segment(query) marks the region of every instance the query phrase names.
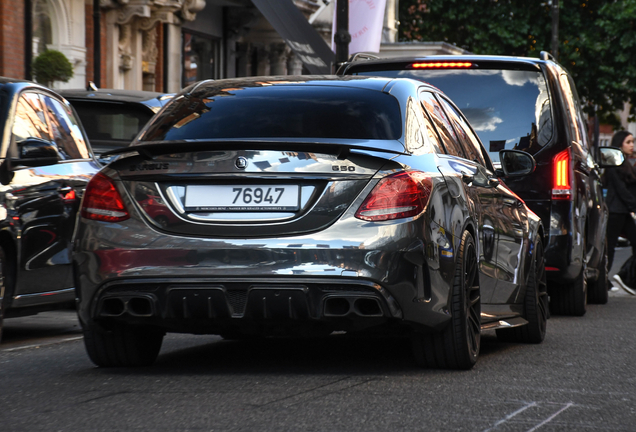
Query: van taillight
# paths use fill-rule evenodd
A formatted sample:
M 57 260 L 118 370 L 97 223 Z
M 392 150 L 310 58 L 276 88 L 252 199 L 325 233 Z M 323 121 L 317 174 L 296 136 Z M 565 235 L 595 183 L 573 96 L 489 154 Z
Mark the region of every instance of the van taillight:
M 553 200 L 567 200 L 571 199 L 570 168 L 571 159 L 570 158 L 570 149 L 566 149 L 555 156 L 553 162 L 554 178 L 553 182 L 552 197 Z
M 357 218 L 369 221 L 383 221 L 417 216 L 424 210 L 429 200 L 432 188 L 432 179 L 424 173 L 417 171 L 402 172 L 385 177 L 377 184 L 355 214 Z
M 104 174 L 98 173 L 91 179 L 86 188 L 82 203 L 81 214 L 83 218 L 94 220 L 110 222 L 119 222 L 129 218 L 129 214 L 125 207 L 123 200 L 116 188 L 112 180 Z

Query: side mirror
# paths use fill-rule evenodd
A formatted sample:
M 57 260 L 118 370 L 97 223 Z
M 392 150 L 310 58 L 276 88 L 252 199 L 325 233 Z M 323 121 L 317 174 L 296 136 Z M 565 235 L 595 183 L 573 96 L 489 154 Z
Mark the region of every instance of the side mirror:
M 597 150 L 599 155 L 598 160 L 599 165 L 601 168 L 612 167 L 620 166 L 625 160 L 624 154 L 620 149 L 613 147 L 601 147 Z
M 56 145 L 52 142 L 36 138 L 29 138 L 17 143 L 19 157 L 10 159 L 12 166 L 19 165 L 29 167 L 35 167 L 56 164 L 60 159 Z
M 499 152 L 501 166 L 503 173 L 506 177 L 515 177 L 527 175 L 533 172 L 536 167 L 536 162 L 530 154 L 526 152 L 518 150 L 503 150 Z

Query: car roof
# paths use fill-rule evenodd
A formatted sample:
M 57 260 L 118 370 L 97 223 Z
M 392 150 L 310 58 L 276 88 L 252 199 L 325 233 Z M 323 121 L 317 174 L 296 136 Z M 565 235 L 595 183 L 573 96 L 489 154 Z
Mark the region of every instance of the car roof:
M 22 79 L 18 79 L 9 77 L 0 76 L 0 84 L 17 83 L 27 83 L 31 84 L 33 82 Z
M 389 88 L 401 81 L 406 80 L 415 82 L 415 80 L 401 78 L 354 76 L 320 75 L 301 75 L 297 76 L 257 77 L 236 78 L 219 80 L 209 80 L 196 83 L 182 90 L 184 94 L 197 94 L 201 93 L 210 94 L 215 94 L 245 88 L 303 86 L 354 87 L 364 89 L 389 92 Z M 418 81 L 418 85 L 431 86 Z

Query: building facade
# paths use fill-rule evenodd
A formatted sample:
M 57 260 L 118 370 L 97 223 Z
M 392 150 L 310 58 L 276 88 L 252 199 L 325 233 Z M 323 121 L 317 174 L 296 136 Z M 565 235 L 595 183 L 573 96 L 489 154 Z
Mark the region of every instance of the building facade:
M 84 88 L 91 81 L 104 88 L 144 90 L 174 92 L 191 83 L 202 79 L 267 75 L 287 75 L 308 73 L 303 63 L 259 9 L 264 1 L 238 0 L 0 0 L 0 75 L 24 79 L 35 79 L 30 66 L 34 58 L 49 48 L 62 52 L 71 63 L 75 75 L 67 82 L 53 82 L 52 88 Z M 294 4 L 323 39 L 326 45 L 330 45 L 334 0 L 292 0 Z M 397 0 L 387 0 L 383 38 L 384 42 L 394 42 L 397 31 Z M 272 7 L 281 6 L 274 0 L 270 0 Z

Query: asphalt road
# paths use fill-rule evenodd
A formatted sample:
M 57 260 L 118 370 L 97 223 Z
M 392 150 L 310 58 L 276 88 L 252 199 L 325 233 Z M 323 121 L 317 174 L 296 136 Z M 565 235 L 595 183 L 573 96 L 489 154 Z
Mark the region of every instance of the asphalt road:
M 225 341 L 213 336 L 167 335 L 157 363 L 150 368 L 98 369 L 87 358 L 73 313 L 65 311 L 6 321 L 6 339 L 0 346 L 0 429 L 8 431 L 385 431 L 636 431 L 636 297 L 619 291 L 613 292 L 607 305 L 590 305 L 584 318 L 552 316 L 545 341 L 542 345 L 499 344 L 491 331 L 484 334 L 479 362 L 472 371 L 421 370 L 415 366 L 406 340 L 397 339 L 357 339 L 338 336 L 324 339 L 253 342 Z M 630 252 L 618 251 L 616 268 Z M 38 321 L 56 336 L 36 330 Z

